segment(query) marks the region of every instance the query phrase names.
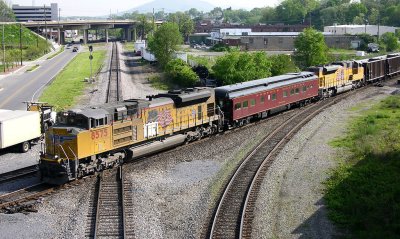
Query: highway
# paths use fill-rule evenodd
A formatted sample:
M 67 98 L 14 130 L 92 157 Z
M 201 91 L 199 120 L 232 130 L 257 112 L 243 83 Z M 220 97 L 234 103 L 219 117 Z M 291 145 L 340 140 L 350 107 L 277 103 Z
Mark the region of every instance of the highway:
M 26 69 L 10 75 L 0 80 L 0 109 L 25 110 L 27 106 L 22 102 L 26 101 L 37 100 L 45 87 L 52 79 L 54 77 L 72 60 L 77 53 L 72 52 L 72 50 L 68 49 L 50 60 L 45 60 L 39 63 L 40 67 L 31 72 L 25 72 Z

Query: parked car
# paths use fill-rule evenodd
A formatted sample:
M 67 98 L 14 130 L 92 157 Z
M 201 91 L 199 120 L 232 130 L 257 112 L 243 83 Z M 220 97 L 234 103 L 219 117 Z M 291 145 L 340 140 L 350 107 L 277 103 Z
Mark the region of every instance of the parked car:
M 75 52 L 79 51 L 78 50 L 78 47 L 76 46 L 74 46 L 72 51 Z

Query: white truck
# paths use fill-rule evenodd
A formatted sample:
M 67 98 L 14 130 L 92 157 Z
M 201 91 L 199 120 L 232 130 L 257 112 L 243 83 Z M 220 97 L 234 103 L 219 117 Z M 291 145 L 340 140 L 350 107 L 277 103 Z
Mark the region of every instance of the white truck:
M 31 148 L 31 143 L 39 140 L 47 129 L 54 121 L 54 114 L 51 107 L 43 103 L 37 103 L 27 102 L 28 104 L 27 111 L 19 110 L 10 110 L 0 109 L 0 150 L 6 148 L 13 146 L 18 146 L 20 152 L 26 152 Z

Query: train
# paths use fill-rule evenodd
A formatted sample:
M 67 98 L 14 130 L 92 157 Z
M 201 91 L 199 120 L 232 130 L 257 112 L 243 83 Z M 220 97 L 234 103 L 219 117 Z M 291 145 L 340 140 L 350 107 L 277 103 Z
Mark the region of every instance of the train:
M 42 180 L 47 183 L 54 184 L 62 184 L 121 164 L 125 161 L 135 159 L 221 132 L 245 125 L 253 121 L 265 118 L 272 113 L 304 105 L 354 89 L 392 77 L 400 73 L 400 53 L 362 60 L 335 62 L 328 65 L 311 67 L 306 71 L 291 73 L 230 85 L 215 88 L 201 87 L 190 88 L 149 96 L 145 99 L 132 99 L 85 108 L 68 110 L 58 113 L 56 123 L 46 131 L 45 141 L 41 151 L 39 164 Z

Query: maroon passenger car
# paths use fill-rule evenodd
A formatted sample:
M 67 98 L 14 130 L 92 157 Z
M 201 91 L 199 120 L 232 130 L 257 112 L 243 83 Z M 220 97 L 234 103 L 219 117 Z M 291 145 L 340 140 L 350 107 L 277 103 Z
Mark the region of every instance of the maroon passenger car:
M 246 82 L 215 88 L 216 99 L 218 105 L 224 114 L 225 126 L 239 126 L 249 122 L 253 118 L 265 118 L 271 110 L 283 107 L 289 108 L 292 106 L 302 104 L 318 96 L 318 78 L 311 72 L 301 72 L 299 73 L 293 73 L 272 77 Z

